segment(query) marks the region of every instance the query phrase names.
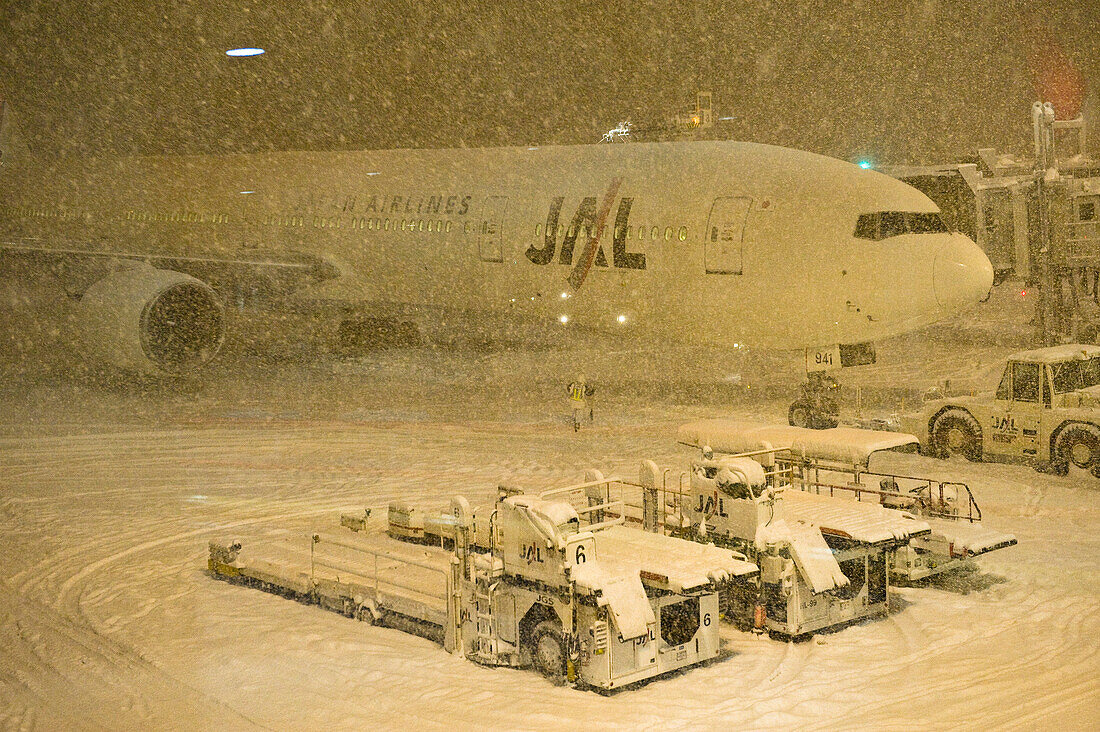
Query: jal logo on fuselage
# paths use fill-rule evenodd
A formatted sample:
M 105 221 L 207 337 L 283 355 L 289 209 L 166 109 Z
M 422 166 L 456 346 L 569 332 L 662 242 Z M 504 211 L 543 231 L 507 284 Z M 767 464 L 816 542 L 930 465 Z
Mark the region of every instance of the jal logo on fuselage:
M 588 236 L 596 248 L 593 264 L 599 267 L 608 267 L 608 261 L 602 245 L 598 240 L 599 232 L 603 228 L 606 211 L 597 211 L 597 197 L 585 197 L 581 202 L 568 227 L 559 229 L 559 218 L 565 197 L 557 197 L 552 200 L 546 221 L 542 247 L 531 245 L 526 251 L 527 258 L 536 265 L 546 265 L 554 261 L 556 253 L 558 264 L 572 266 L 578 236 L 583 232 L 589 232 Z M 646 266 L 646 257 L 644 253 L 627 251 L 628 222 L 633 198 L 622 198 L 619 202 L 613 230 L 611 263 L 617 268 L 645 270 Z M 582 239 L 582 245 L 590 244 Z M 561 240 L 559 248 L 559 233 Z

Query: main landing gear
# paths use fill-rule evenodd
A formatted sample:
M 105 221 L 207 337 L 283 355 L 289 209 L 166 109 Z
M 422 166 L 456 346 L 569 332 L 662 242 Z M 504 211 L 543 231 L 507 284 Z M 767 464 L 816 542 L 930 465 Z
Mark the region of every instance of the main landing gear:
M 836 427 L 839 422 L 839 411 L 840 383 L 824 371 L 808 373 L 807 381 L 801 385 L 799 397 L 790 405 L 788 412 L 789 425 L 814 429 L 824 429 Z

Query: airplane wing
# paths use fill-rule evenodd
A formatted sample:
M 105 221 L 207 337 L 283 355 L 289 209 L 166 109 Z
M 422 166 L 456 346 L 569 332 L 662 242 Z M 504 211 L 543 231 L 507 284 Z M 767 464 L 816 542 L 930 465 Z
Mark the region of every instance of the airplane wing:
M 167 253 L 135 252 L 76 242 L 53 244 L 37 239 L 21 239 L 10 241 L 0 241 L 0 269 L 30 276 L 46 271 L 55 276 L 71 297 L 79 297 L 92 283 L 100 278 L 113 260 L 126 260 L 143 262 L 158 268 L 182 272 L 208 283 L 225 298 L 269 299 L 288 294 L 302 287 L 319 283 L 339 276 L 338 270 L 323 259 L 298 252 L 265 252 L 253 249 L 245 256 L 187 256 Z

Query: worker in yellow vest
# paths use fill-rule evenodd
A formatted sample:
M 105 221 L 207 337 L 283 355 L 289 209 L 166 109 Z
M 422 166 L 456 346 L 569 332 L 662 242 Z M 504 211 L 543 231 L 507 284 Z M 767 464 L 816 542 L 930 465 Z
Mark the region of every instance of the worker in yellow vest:
M 581 373 L 568 387 L 569 400 L 572 416 L 574 431 L 579 431 L 581 420 L 586 411 L 589 422 L 592 423 L 594 419 L 592 408 L 588 399 L 594 392 L 594 388 L 586 383 L 585 376 Z

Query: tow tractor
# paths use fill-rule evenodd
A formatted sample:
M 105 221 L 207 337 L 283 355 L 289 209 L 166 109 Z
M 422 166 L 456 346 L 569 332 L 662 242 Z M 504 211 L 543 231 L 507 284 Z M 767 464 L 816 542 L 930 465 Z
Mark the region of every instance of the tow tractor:
M 441 641 L 447 650 L 486 665 L 535 667 L 550 677 L 606 690 L 617 688 L 715 658 L 719 654 L 718 590 L 727 584 L 756 580 L 757 567 L 733 551 L 624 528 L 622 507 L 608 502 L 578 510 L 565 502 L 504 492 L 489 509 L 475 513 L 463 497 L 452 498 L 449 513 L 428 522 L 409 506 L 393 506 L 384 533 L 377 519 L 346 517 L 342 522 L 353 531 L 338 535 L 314 534 L 304 542 L 210 542 L 209 570 L 218 576 L 316 604 L 362 620 L 385 623 Z M 431 542 L 411 545 L 409 538 Z M 590 520 L 582 528 L 581 514 Z
M 909 541 L 894 548 L 888 555 L 890 579 L 896 583 L 908 584 L 952 570 L 973 566 L 974 557 L 1017 544 L 1016 537 L 983 525 L 981 509 L 967 484 L 870 470 L 871 459 L 889 452 L 916 452 L 918 438 L 908 434 L 845 428 L 816 430 L 724 420 L 703 420 L 683 425 L 679 431 L 679 442 L 694 447 L 710 446 L 715 451 L 734 454 L 764 449 L 765 461 L 774 460 L 777 475 L 784 475 L 790 486 L 811 495 L 854 498 L 848 503 L 876 504 L 906 519 L 926 524 L 931 531 L 912 536 Z
M 918 436 L 926 452 L 938 457 L 961 455 L 972 461 L 996 460 L 1048 465 L 1056 472 L 1065 474 L 1071 466 L 1100 478 L 1100 345 L 1069 344 L 1015 353 L 1009 357 L 996 392 L 970 396 L 946 397 L 927 401 L 919 412 L 901 416 L 901 427 Z

